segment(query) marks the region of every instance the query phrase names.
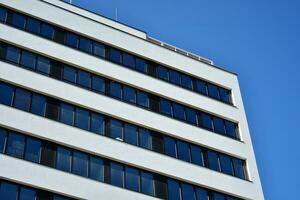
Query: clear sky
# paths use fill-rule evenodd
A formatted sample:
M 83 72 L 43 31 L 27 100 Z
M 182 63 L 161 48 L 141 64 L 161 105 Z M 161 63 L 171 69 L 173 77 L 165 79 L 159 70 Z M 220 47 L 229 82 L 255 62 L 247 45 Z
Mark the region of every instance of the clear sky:
M 118 8 L 118 20 L 147 32 L 150 36 L 211 59 L 217 64 L 238 74 L 241 89 L 261 179 L 266 200 L 295 200 L 299 199 L 300 179 L 300 141 L 300 130 L 297 125 L 300 121 L 300 39 L 300 0 L 294 0 L 176 0 L 94 0 L 73 0 L 73 3 L 111 18 L 115 18 L 115 8 Z

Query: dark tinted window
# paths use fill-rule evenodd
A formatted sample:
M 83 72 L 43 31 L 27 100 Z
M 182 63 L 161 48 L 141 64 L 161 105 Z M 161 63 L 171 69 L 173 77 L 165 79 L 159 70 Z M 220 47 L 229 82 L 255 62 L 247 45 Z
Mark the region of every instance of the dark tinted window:
M 13 97 L 14 93 L 14 88 L 10 86 L 3 83 L 0 83 L 0 103 L 3 104 L 11 106 L 12 104 Z
M 137 127 L 132 125 L 126 124 L 124 126 L 124 138 L 126 143 L 132 144 L 134 145 L 138 145 L 138 138 L 137 131 Z
M 16 13 L 13 13 L 12 18 L 12 23 L 15 27 L 22 28 L 22 29 L 25 28 L 25 22 L 26 20 L 24 15 Z
M 3 153 L 4 152 L 4 148 L 6 143 L 6 136 L 7 138 L 6 134 L 7 135 L 5 130 L 4 130 L 0 128 L 0 153 Z
M 36 61 L 36 56 L 33 54 L 26 51 L 23 51 L 22 54 L 21 61 L 21 65 L 27 68 L 31 69 L 35 69 Z
M 195 110 L 194 110 L 187 108 L 185 109 L 186 117 L 187 122 L 194 124 L 197 124 L 197 118 Z
M 125 186 L 126 188 L 131 190 L 136 191 L 138 192 L 139 190 L 139 171 L 136 169 L 130 167 L 126 167 L 125 170 L 125 179 L 126 181 Z
M 68 32 L 66 35 L 65 43 L 69 46 L 75 48 L 79 47 L 78 46 L 78 36 L 72 33 Z
M 152 147 L 151 143 L 152 143 L 151 139 L 151 135 L 148 130 L 140 128 L 139 129 L 139 146 L 140 146 L 147 149 L 151 149 Z
M 184 107 L 178 104 L 174 103 L 173 104 L 173 116 L 178 119 L 183 120 L 185 119 L 184 111 Z
M 187 161 L 188 161 L 189 163 L 190 159 L 189 144 L 185 142 L 181 141 L 177 141 L 178 157 L 178 158 L 182 160 Z
M 16 200 L 17 198 L 17 193 L 18 189 L 17 185 L 11 184 L 6 182 L 2 182 L 1 184 L 0 195 L 1 199 L 6 200 Z
M 201 113 L 201 125 L 205 128 L 211 130 L 213 130 L 213 125 L 211 116 L 204 113 Z
M 183 74 L 181 77 L 181 85 L 186 88 L 192 89 L 193 84 L 192 79 L 191 77 Z
M 0 8 L 0 20 L 1 22 L 5 22 L 6 20 L 7 14 L 7 10 L 3 8 Z
M 246 178 L 245 173 L 244 165 L 244 161 L 240 160 L 241 159 L 232 158 L 234 170 L 235 177 L 236 176 L 240 178 L 244 179 Z
M 86 177 L 88 176 L 88 155 L 85 154 L 80 152 L 74 151 L 73 153 L 73 157 L 72 172 L 75 174 Z
M 237 136 L 237 129 L 236 124 L 233 123 L 228 121 L 225 121 L 226 134 L 231 137 L 234 138 L 238 137 Z
M 195 190 L 196 194 L 196 199 L 199 200 L 209 200 L 209 195 L 207 190 L 200 188 L 196 188 L 196 192 Z
M 194 199 L 194 195 L 193 186 L 192 186 L 188 184 L 183 183 L 182 185 L 181 183 L 182 189 L 182 199 L 185 200 L 190 200 Z
M 210 84 L 208 84 L 208 92 L 209 96 L 215 98 L 215 99 L 219 99 L 219 94 L 218 87 L 214 85 Z
M 192 163 L 202 166 L 204 166 L 202 152 L 201 148 L 197 146 L 193 145 L 191 145 L 191 159 Z
M 68 104 L 63 104 L 65 103 L 61 104 L 60 121 L 66 124 L 70 125 L 74 125 L 74 107 Z
M 148 99 L 148 95 L 146 93 L 139 91 L 137 91 L 137 104 L 141 106 L 146 107 L 148 108 L 148 104 L 149 100 Z
M 41 151 L 41 142 L 38 140 L 31 138 L 27 138 L 26 145 L 25 155 L 25 159 L 34 162 L 39 163 L 40 159 Z
M 173 83 L 180 85 L 181 84 L 180 75 L 178 72 L 170 70 L 170 81 Z
M 112 97 L 115 97 L 121 99 L 122 95 L 122 89 L 120 84 L 115 82 L 111 82 L 110 85 L 110 93 Z
M 110 60 L 117 63 L 121 63 L 122 60 L 122 56 L 120 51 L 112 48 L 110 49 L 109 60 Z
M 20 50 L 14 47 L 8 46 L 6 52 L 6 60 L 13 62 L 18 64 L 20 60 Z
M 30 105 L 31 96 L 30 92 L 26 91 L 22 89 L 17 88 L 16 91 L 14 101 L 14 107 L 15 107 L 22 110 L 27 111 L 29 111 Z
M 48 118 L 55 120 L 59 120 L 60 103 L 60 102 L 54 99 L 47 99 L 46 108 L 46 115 L 44 115 Z
M 104 125 L 105 127 L 104 118 L 102 115 L 97 115 L 99 114 L 92 113 L 91 116 L 91 131 L 102 135 L 104 134 Z
M 80 37 L 79 48 L 79 49 L 88 53 L 92 53 L 92 41 L 86 38 Z
M 77 81 L 78 85 L 83 86 L 81 87 L 91 88 L 91 77 L 90 73 L 79 70 L 77 76 Z
M 225 196 L 219 193 L 214 192 L 213 195 L 213 200 L 225 200 Z
M 116 186 L 123 187 L 124 181 L 124 170 L 122 165 L 112 162 L 110 164 L 110 182 L 111 184 Z
M 197 80 L 196 83 L 196 90 L 200 93 L 206 95 L 207 95 L 207 87 L 206 83 L 200 80 Z
M 105 46 L 99 43 L 95 43 L 94 41 L 93 48 L 94 55 L 96 55 L 98 57 L 104 58 L 105 56 Z
M 64 80 L 74 83 L 76 83 L 76 79 L 77 73 L 75 69 L 67 66 L 64 66 L 63 76 Z
M 23 158 L 25 143 L 25 137 L 21 135 L 16 133 L 10 132 L 8 136 L 8 139 L 6 153 L 9 155 L 19 158 Z
M 38 71 L 43 73 L 48 74 L 50 73 L 50 63 L 49 59 L 45 58 L 46 57 L 41 57 L 39 56 L 37 60 L 37 69 Z
M 165 154 L 173 157 L 176 158 L 176 147 L 175 140 L 172 138 L 165 136 L 164 137 L 164 152 Z
M 207 151 L 208 163 L 208 167 L 211 169 L 218 171 L 220 171 L 219 164 L 219 162 L 218 153 L 211 151 Z
M 169 72 L 166 68 L 159 66 L 157 66 L 157 72 L 158 78 L 165 80 L 169 80 Z
M 218 133 L 225 134 L 224 120 L 217 117 L 213 117 L 214 127 L 214 131 Z
M 136 70 L 140 71 L 141 72 L 147 72 L 148 70 L 147 71 L 148 66 L 145 60 L 138 58 L 136 58 Z
M 230 97 L 230 91 L 226 89 L 223 88 L 219 88 L 220 95 L 220 99 L 223 101 L 228 103 L 231 102 Z
M 135 90 L 132 88 L 125 86 L 123 88 L 123 99 L 128 102 L 135 103 L 136 99 L 135 94 Z
M 153 178 L 152 174 L 145 172 L 141 172 L 141 192 L 145 194 L 152 195 L 153 197 L 154 191 L 153 182 Z
M 70 172 L 71 170 L 71 163 L 72 157 L 71 157 L 72 155 L 70 150 L 62 147 L 58 147 L 57 150 L 57 155 L 56 168 L 64 171 Z
M 44 38 L 45 37 L 49 39 L 52 39 L 54 34 L 54 30 L 53 27 L 47 24 L 43 24 L 42 22 L 41 29 L 41 34 Z
M 104 79 L 101 78 L 96 76 L 93 76 L 92 79 L 92 89 L 96 91 L 101 93 L 105 93 L 105 83 Z
M 75 126 L 86 130 L 89 130 L 89 119 L 90 121 L 89 111 L 83 109 L 77 108 L 76 107 L 75 120 Z
M 103 182 L 104 178 L 104 169 L 103 160 L 99 158 L 94 157 L 90 157 L 90 166 L 89 177 L 95 180 Z
M 113 120 L 110 120 L 110 137 L 116 139 L 122 140 L 123 139 L 122 132 L 122 122 L 115 120 L 111 119 Z
M 46 101 L 45 97 L 35 94 L 33 94 L 32 97 L 31 108 L 31 112 L 38 115 L 43 116 L 45 115 Z
M 168 190 L 168 199 L 173 200 L 180 200 L 180 192 L 179 183 L 177 181 L 170 179 L 167 180 Z
M 126 53 L 123 53 L 123 63 L 124 65 L 134 69 L 135 67 L 135 60 L 134 56 Z
M 220 158 L 221 170 L 222 172 L 230 175 L 233 175 L 233 171 L 232 167 L 231 158 L 229 156 L 222 154 L 220 154 Z
M 36 192 L 35 190 L 24 187 L 21 187 L 20 189 L 19 200 L 35 200 L 36 198 Z
M 162 99 L 161 101 L 160 99 L 160 112 L 164 114 L 171 115 L 171 105 L 170 101 Z
M 40 23 L 39 21 L 32 18 L 28 18 L 27 21 L 26 26 L 26 30 L 29 30 L 27 31 L 37 34 L 41 33 L 40 32 Z

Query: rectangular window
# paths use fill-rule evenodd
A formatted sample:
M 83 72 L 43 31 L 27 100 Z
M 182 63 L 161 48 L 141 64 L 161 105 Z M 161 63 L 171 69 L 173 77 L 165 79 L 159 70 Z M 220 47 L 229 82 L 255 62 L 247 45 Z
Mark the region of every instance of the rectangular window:
M 23 158 L 25 145 L 25 137 L 22 135 L 12 132 L 11 131 L 8 135 L 7 147 L 6 152 L 7 154 L 12 156 L 15 157 L 19 158 Z
M 240 178 L 242 179 L 246 179 L 246 177 L 245 166 L 244 161 L 241 160 L 236 158 L 232 158 L 233 163 L 234 171 L 235 176 Z
M 90 167 L 89 174 L 90 178 L 98 181 L 103 182 L 104 180 L 104 164 L 102 159 L 91 156 L 90 159 Z
M 137 131 L 137 127 L 133 125 L 125 124 L 124 127 L 124 136 L 125 142 L 130 144 L 135 145 L 137 146 L 138 144 L 138 138 Z
M 213 124 L 212 117 L 210 115 L 203 113 L 201 113 L 201 126 L 204 128 L 211 130 L 213 130 Z
M 164 136 L 164 153 L 169 156 L 176 158 L 177 157 L 176 154 L 176 144 L 174 139 L 167 136 Z
M 5 60 L 6 52 L 6 48 L 7 48 L 5 44 L 1 44 L 0 42 L 0 58 L 1 60 Z
M 123 89 L 123 99 L 128 102 L 133 103 L 137 102 L 136 101 L 136 94 L 134 89 L 126 86 L 124 86 Z
M 208 200 L 209 199 L 209 195 L 207 190 L 202 188 L 196 188 L 196 199 L 199 200 Z
M 208 83 L 207 86 L 208 84 L 208 95 L 213 98 L 216 99 L 220 100 L 218 99 L 220 98 L 219 95 L 218 87 L 214 85 Z
M 110 95 L 113 97 L 120 99 L 122 98 L 122 88 L 120 84 L 112 81 L 111 83 L 110 81 Z
M 42 36 L 49 39 L 53 39 L 54 33 L 54 28 L 50 25 L 42 23 L 41 28 L 41 36 Z
M 48 142 L 43 142 L 42 147 L 41 164 L 46 166 L 53 167 L 51 168 L 55 167 L 56 155 L 56 145 L 53 144 Z
M 226 135 L 227 135 L 232 138 L 237 138 L 237 127 L 235 123 L 227 121 L 225 121 L 225 123 Z
M 181 160 L 185 161 L 190 162 L 190 155 L 189 144 L 185 142 L 178 140 L 177 142 L 178 158 Z
M 36 56 L 33 54 L 26 51 L 22 51 L 21 64 L 23 66 L 26 68 L 30 69 L 35 70 L 36 60 Z
M 101 115 L 93 113 L 91 113 L 91 131 L 98 134 L 103 135 L 104 135 L 104 130 L 105 124 L 104 117 Z
M 31 161 L 37 163 L 41 162 L 40 161 L 41 149 L 41 142 L 38 140 L 31 138 L 27 138 L 26 144 L 25 157 L 26 160 Z
M 41 96 L 42 95 L 33 94 L 32 96 L 31 107 L 31 111 L 33 114 L 37 114 L 38 115 L 43 116 L 45 115 L 46 101 L 45 97 Z
M 143 107 L 149 108 L 147 107 L 149 107 L 149 102 L 148 95 L 145 93 L 141 91 L 137 91 L 137 104 Z
M 109 55 L 109 60 L 111 61 L 119 64 L 122 63 L 122 55 L 120 51 L 116 49 L 112 48 L 110 48 Z
M 78 85 L 79 85 L 86 88 L 91 88 L 91 75 L 90 73 L 79 70 L 78 69 L 77 80 Z
M 213 117 L 214 127 L 214 131 L 221 134 L 225 135 L 225 131 L 224 120 L 217 117 Z
M 35 200 L 36 198 L 36 191 L 32 189 L 25 187 L 21 187 L 20 189 L 19 200 Z
M 63 147 L 57 147 L 57 155 L 56 168 L 63 171 L 70 172 L 71 170 L 71 166 L 72 154 L 71 150 L 67 149 Z
M 170 101 L 162 99 L 160 101 L 160 113 L 165 114 L 171 116 L 172 114 L 171 109 L 171 105 Z
M 180 197 L 181 196 L 180 193 L 180 189 L 178 181 L 172 180 L 173 179 L 168 179 L 167 182 L 168 188 L 167 186 L 168 190 L 168 199 L 173 200 L 181 200 Z
M 5 22 L 7 17 L 7 10 L 3 8 L 0 8 L 0 20 L 1 22 Z
M 177 119 L 181 120 L 185 120 L 185 116 L 184 107 L 176 103 L 173 103 L 173 116 Z
M 14 107 L 16 107 L 17 108 L 25 111 L 29 111 L 31 98 L 31 93 L 25 90 L 18 88 L 16 90 L 14 101 Z
M 19 28 L 24 29 L 25 27 L 25 25 L 26 19 L 24 15 L 17 13 L 13 13 L 12 17 L 12 21 L 11 22 L 13 26 Z
M 195 124 L 196 126 L 197 122 L 197 118 L 196 111 L 188 108 L 185 109 L 187 123 L 188 122 L 192 124 Z
M 120 187 L 124 187 L 124 170 L 122 165 L 112 162 L 110 164 L 110 183 L 113 185 Z
M 126 188 L 134 191 L 139 192 L 139 171 L 136 169 L 129 167 L 125 167 L 125 178 L 126 182 L 125 186 Z
M 7 134 L 5 130 L 1 128 L 0 129 L 0 153 L 4 153 L 5 149 L 4 149 L 6 144 L 6 140 Z
M 123 141 L 122 126 L 122 122 L 121 122 L 117 120 L 111 119 L 110 122 L 110 134 L 109 132 L 110 137 L 118 140 Z
M 150 136 L 152 136 L 152 150 L 159 153 L 164 153 L 164 146 L 163 137 L 158 133 L 154 133 Z
M 86 109 L 76 108 L 75 117 L 75 126 L 82 129 L 87 130 L 89 130 L 89 124 L 90 120 L 89 111 L 85 110 Z
M 144 73 L 147 73 L 148 69 L 148 66 L 145 60 L 138 58 L 136 58 L 136 70 Z
M 231 175 L 233 175 L 233 171 L 231 159 L 229 156 L 222 154 L 220 154 L 220 159 L 221 171 L 224 173 Z
M 50 68 L 50 76 L 56 79 L 61 80 L 62 80 L 63 66 L 63 64 L 57 61 L 51 60 L 50 63 L 51 67 Z
M 191 77 L 187 75 L 184 75 L 184 73 L 181 77 L 181 85 L 186 88 L 191 89 L 193 88 L 193 82 Z
M 213 195 L 213 199 L 216 200 L 225 200 L 225 196 L 219 193 L 214 192 Z
M 166 179 L 163 177 L 159 175 L 156 175 L 154 179 L 155 193 L 155 197 L 157 197 L 163 199 L 167 199 L 167 186 Z
M 4 182 L 1 182 L 0 195 L 1 199 L 6 200 L 16 200 L 17 198 L 18 187 L 17 185 L 6 182 L 2 181 Z
M 123 53 L 123 64 L 128 67 L 134 69 L 135 69 L 135 60 L 134 56 L 126 53 Z
M 175 71 L 171 70 L 170 71 L 170 82 L 175 83 L 173 84 L 181 85 L 181 77 L 179 73 Z
M 65 39 L 65 32 L 67 32 L 63 29 L 59 27 L 55 27 L 54 30 L 55 28 L 54 35 L 54 41 L 55 41 L 61 44 L 64 43 Z
M 139 146 L 143 148 L 150 149 L 150 150 L 152 149 L 152 145 L 150 144 L 152 144 L 151 135 L 148 130 L 141 128 L 139 128 Z
M 156 70 L 157 68 L 157 74 L 158 78 L 162 79 L 163 80 L 167 80 L 168 82 L 169 78 L 169 73 L 168 69 L 165 68 L 161 66 L 157 66 Z
M 74 106 L 68 104 L 62 103 L 61 105 L 60 120 L 61 122 L 66 124 L 71 125 L 73 126 L 74 124 Z
M 6 105 L 11 106 L 12 104 L 14 93 L 14 89 L 13 87 L 8 85 L 4 83 L 1 83 L 0 81 L 0 103 Z
M 154 194 L 154 188 L 153 175 L 149 173 L 145 172 L 141 172 L 141 192 L 145 194 L 153 196 Z
M 71 46 L 69 47 L 77 48 L 78 46 L 78 40 L 79 40 L 78 36 L 72 33 L 68 32 L 66 35 L 66 37 L 65 41 L 66 45 Z
M 97 92 L 102 93 L 104 94 L 105 92 L 105 80 L 102 78 L 96 76 L 92 76 L 92 89 Z
M 105 56 L 105 46 L 99 43 L 94 42 L 93 45 L 93 51 L 94 55 L 101 58 L 105 58 L 106 54 Z
M 196 90 L 200 93 L 206 95 L 208 94 L 207 87 L 206 83 L 204 81 L 198 80 L 196 82 Z
M 46 109 L 46 116 L 47 118 L 55 120 L 59 120 L 60 103 L 60 102 L 56 100 L 51 98 L 47 98 Z
M 191 145 L 191 159 L 192 163 L 196 164 L 200 166 L 204 166 L 203 159 L 202 151 L 200 147 L 193 145 Z
M 182 190 L 182 199 L 185 200 L 190 200 L 194 199 L 194 193 L 193 186 L 192 186 L 188 184 L 183 183 L 181 184 Z
M 228 103 L 231 103 L 231 98 L 230 91 L 226 89 L 222 88 L 219 88 L 220 96 L 221 101 Z
M 76 83 L 77 74 L 76 69 L 66 66 L 64 66 L 63 75 L 63 79 L 72 83 Z
M 75 151 L 73 153 L 73 160 L 72 169 L 72 173 L 76 174 L 80 176 L 87 177 L 88 175 L 88 156 L 87 154 Z
M 217 153 L 213 151 L 207 151 L 208 165 L 209 168 L 214 170 L 216 171 L 220 171 L 219 160 L 219 158 L 218 153 Z
M 26 25 L 26 30 L 30 32 L 35 34 L 39 34 L 40 32 L 40 21 L 37 20 L 32 18 L 28 17 Z
M 82 37 L 80 37 L 79 48 L 81 50 L 90 54 L 92 53 L 92 41 L 86 38 Z
M 17 64 L 20 62 L 20 49 L 10 46 L 8 46 L 6 50 L 6 60 Z
M 42 73 L 45 74 L 49 75 L 50 73 L 50 63 L 49 59 L 48 59 L 44 57 L 38 56 L 37 63 L 37 71 Z

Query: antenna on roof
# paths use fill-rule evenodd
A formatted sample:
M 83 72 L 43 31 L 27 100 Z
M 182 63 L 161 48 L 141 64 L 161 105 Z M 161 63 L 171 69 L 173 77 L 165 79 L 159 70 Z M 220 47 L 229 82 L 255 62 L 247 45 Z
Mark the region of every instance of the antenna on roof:
M 118 21 L 118 11 L 116 7 L 115 10 L 115 21 Z

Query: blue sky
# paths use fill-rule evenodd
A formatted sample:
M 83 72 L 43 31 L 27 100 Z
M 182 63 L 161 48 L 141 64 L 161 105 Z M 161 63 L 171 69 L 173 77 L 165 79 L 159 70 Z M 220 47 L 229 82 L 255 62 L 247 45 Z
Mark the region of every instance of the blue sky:
M 73 0 L 73 3 L 111 18 L 115 18 L 115 8 L 118 8 L 118 20 L 147 32 L 150 36 L 211 59 L 218 65 L 235 72 L 239 75 L 239 80 L 243 98 L 264 192 L 266 200 L 298 199 L 300 177 L 299 173 L 300 153 L 299 147 L 300 131 L 297 125 L 299 123 L 300 101 L 300 1 L 294 0 L 250 0 L 246 1 L 238 0 L 192 0 L 188 1 L 170 0 L 153 0 L 149 1 L 133 0 L 128 1 L 120 0 Z

